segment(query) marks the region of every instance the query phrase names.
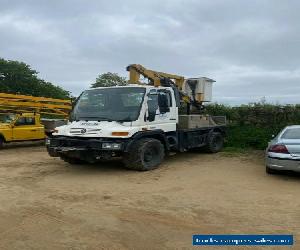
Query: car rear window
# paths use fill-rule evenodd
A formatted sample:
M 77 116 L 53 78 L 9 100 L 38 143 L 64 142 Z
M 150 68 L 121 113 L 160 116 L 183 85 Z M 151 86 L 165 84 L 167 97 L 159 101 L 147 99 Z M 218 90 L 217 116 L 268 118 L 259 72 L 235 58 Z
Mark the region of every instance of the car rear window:
M 300 139 L 300 128 L 291 128 L 289 129 L 288 129 L 283 133 L 282 138 L 285 139 Z

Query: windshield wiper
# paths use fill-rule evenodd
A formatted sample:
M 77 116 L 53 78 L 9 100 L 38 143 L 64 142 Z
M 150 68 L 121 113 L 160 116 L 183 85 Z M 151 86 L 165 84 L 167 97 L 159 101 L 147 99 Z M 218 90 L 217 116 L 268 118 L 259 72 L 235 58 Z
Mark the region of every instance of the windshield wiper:
M 96 117 L 92 116 L 88 116 L 90 117 L 80 117 L 79 121 L 80 120 L 97 119 L 95 120 L 99 121 L 112 121 L 112 119 L 106 117 L 102 117 L 94 116 Z
M 117 120 L 117 122 L 132 122 L 132 119 L 129 117 L 125 117 L 127 118 Z
M 132 122 L 132 120 L 127 119 L 129 120 L 125 119 L 122 119 L 124 120 L 117 120 L 117 122 Z

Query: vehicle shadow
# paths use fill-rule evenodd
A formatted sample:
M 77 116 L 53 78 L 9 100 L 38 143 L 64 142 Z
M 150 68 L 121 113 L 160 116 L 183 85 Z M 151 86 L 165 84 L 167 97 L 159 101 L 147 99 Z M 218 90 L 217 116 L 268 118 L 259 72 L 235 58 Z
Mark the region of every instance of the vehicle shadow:
M 122 161 L 122 159 L 117 157 L 110 160 L 105 160 L 94 163 L 71 164 L 64 162 L 63 163 L 65 166 L 72 169 L 72 171 L 88 173 L 88 172 L 93 173 L 98 173 L 102 172 L 109 173 L 109 172 L 113 173 L 117 172 L 127 174 L 141 174 L 146 173 L 149 175 L 158 173 L 162 171 L 166 171 L 169 169 L 169 165 L 179 161 L 184 161 L 188 157 L 189 159 L 196 158 L 200 155 L 208 155 L 207 152 L 196 151 L 194 152 L 190 152 L 178 153 L 167 156 L 158 168 L 148 171 L 139 171 L 131 169 L 126 168 Z
M 40 147 L 45 145 L 45 144 L 44 140 L 40 140 L 42 141 L 38 141 L 22 142 L 16 142 L 5 144 L 4 143 L 3 148 L 0 149 L 2 150 L 8 150 L 17 148 L 21 148 L 36 147 Z
M 270 175 L 279 179 L 292 180 L 299 180 L 300 178 L 300 172 L 297 172 L 285 170 L 280 170 L 282 171 L 278 171 L 278 173 L 272 175 Z
M 117 158 L 109 161 L 101 161 L 94 163 L 86 163 L 73 165 L 65 162 L 63 164 L 67 165 L 65 166 L 72 169 L 72 171 L 83 173 L 82 172 L 88 173 L 103 172 L 109 173 L 110 172 L 114 173 L 117 172 L 124 172 L 130 173 L 128 172 L 133 172 L 132 170 L 125 168 L 121 159 Z

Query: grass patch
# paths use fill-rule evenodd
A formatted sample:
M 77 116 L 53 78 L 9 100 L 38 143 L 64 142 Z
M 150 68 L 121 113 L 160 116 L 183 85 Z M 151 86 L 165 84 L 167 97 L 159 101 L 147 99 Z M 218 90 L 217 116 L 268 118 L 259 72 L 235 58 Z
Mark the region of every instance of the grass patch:
M 222 152 L 229 153 L 235 153 L 244 154 L 250 151 L 252 151 L 252 149 L 248 148 L 249 149 L 244 148 L 232 147 L 224 147 L 222 151 Z

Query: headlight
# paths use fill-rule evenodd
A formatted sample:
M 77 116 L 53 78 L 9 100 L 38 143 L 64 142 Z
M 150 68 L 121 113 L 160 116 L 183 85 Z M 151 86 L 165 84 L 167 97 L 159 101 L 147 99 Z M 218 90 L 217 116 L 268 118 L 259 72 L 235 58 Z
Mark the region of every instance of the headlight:
M 102 149 L 120 149 L 121 147 L 121 143 L 103 143 L 102 145 Z

